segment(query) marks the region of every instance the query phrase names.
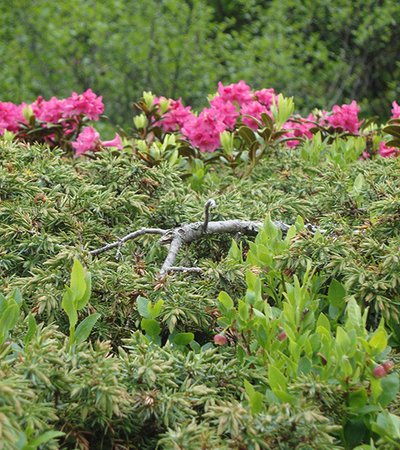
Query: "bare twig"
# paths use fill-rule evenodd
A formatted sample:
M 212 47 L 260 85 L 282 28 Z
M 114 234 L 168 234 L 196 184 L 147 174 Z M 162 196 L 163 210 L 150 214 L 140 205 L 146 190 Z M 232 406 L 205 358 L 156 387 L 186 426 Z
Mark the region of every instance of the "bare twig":
M 175 272 L 194 273 L 201 273 L 204 271 L 199 267 L 189 267 L 175 266 L 171 266 L 173 267 L 169 267 L 168 272 Z
M 144 228 L 131 233 L 130 233 L 117 241 L 106 245 L 98 249 L 90 251 L 89 253 L 94 256 L 100 254 L 113 248 L 118 247 L 117 256 L 123 244 L 127 241 L 138 237 L 147 234 L 157 234 L 161 235 L 165 234 L 167 230 L 154 228 Z
M 260 221 L 231 220 L 217 221 L 210 221 L 210 209 L 216 206 L 215 200 L 211 199 L 205 203 L 205 218 L 204 222 L 196 222 L 182 225 L 172 229 L 167 230 L 155 228 L 146 228 L 130 233 L 117 241 L 90 252 L 90 254 L 94 256 L 116 247 L 117 247 L 117 257 L 119 257 L 123 244 L 127 241 L 146 234 L 161 234 L 160 245 L 169 245 L 168 253 L 159 273 L 160 278 L 171 272 L 182 272 L 201 273 L 202 269 L 198 267 L 189 267 L 173 266 L 176 260 L 182 245 L 187 245 L 201 238 L 206 234 L 233 234 L 256 235 L 264 224 Z M 285 232 L 289 229 L 289 225 L 275 220 L 274 224 L 281 230 Z

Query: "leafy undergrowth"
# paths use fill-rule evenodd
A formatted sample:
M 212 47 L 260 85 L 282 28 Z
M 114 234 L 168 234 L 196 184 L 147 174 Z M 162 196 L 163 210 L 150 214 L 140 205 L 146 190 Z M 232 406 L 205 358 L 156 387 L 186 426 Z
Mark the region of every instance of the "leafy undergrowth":
M 396 448 L 400 442 L 398 389 L 400 272 L 400 159 L 383 159 L 353 162 L 341 168 L 330 161 L 313 165 L 295 152 L 279 148 L 259 162 L 248 177 L 238 178 L 215 167 L 195 192 L 182 178 L 185 174 L 165 163 L 152 168 L 140 164 L 128 152 L 102 151 L 94 160 L 73 160 L 45 147 L 2 143 L 0 149 L 0 291 L 6 296 L 0 298 L 0 327 L 0 440 L 6 449 L 61 448 L 272 449 Z M 181 252 L 179 264 L 201 266 L 204 274 L 174 274 L 161 281 L 156 278 L 167 251 L 153 235 L 125 243 L 118 261 L 115 249 L 93 258 L 88 252 L 144 226 L 167 228 L 202 219 L 205 201 L 212 197 L 217 203 L 212 219 L 266 219 L 264 228 L 254 241 L 240 236 L 214 236 L 203 239 Z M 294 225 L 285 237 L 279 234 L 267 217 Z M 74 271 L 70 282 L 71 266 L 79 258 L 87 273 Z M 311 232 L 303 223 L 315 225 L 319 231 Z

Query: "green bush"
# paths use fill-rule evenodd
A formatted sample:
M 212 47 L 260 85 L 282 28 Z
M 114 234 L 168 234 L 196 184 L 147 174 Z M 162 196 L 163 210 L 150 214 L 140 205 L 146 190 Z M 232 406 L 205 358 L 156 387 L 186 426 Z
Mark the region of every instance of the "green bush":
M 5 337 L 0 347 L 0 441 L 8 448 L 68 448 L 299 448 L 354 448 L 361 443 L 366 448 L 394 448 L 398 443 L 398 350 L 400 343 L 398 303 L 400 297 L 398 257 L 399 238 L 400 159 L 381 159 L 340 163 L 328 160 L 314 165 L 298 152 L 277 147 L 261 160 L 247 177 L 239 178 L 222 166 L 214 166 L 195 192 L 185 179 L 185 172 L 163 163 L 151 169 L 141 164 L 128 150 L 99 152 L 94 159 L 69 159 L 45 147 L 9 143 L 3 140 L 0 145 L 0 272 L 0 313 L 18 307 L 17 320 L 0 321 L 0 335 Z M 170 227 L 203 219 L 204 202 L 212 196 L 219 205 L 212 212 L 213 221 L 234 218 L 262 220 L 267 216 L 294 226 L 285 238 L 267 224 L 256 240 L 225 236 L 208 236 L 181 251 L 179 264 L 201 266 L 203 274 L 174 274 L 161 281 L 156 277 L 167 251 L 151 235 L 125 244 L 117 261 L 115 249 L 95 257 L 88 252 L 142 227 Z M 75 257 L 82 261 L 87 273 L 80 271 L 84 284 L 69 279 Z M 77 330 L 93 313 L 101 315 L 90 334 Z M 69 290 L 76 293 L 77 319 L 62 297 Z M 374 369 L 392 359 L 397 366 L 380 378 Z M 81 295 L 91 272 L 91 299 Z M 212 343 L 214 334 L 224 335 L 226 344 L 218 347 Z M 64 308 L 76 326 L 74 340 Z M 313 232 L 303 224 L 314 224 L 320 231 Z

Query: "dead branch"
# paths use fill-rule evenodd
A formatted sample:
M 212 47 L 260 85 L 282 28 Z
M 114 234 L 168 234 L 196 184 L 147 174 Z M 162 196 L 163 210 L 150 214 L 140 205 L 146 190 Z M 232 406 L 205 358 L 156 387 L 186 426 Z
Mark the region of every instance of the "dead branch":
M 160 242 L 161 245 L 169 245 L 168 253 L 159 273 L 160 278 L 171 272 L 184 272 L 201 273 L 201 268 L 197 267 L 186 267 L 174 266 L 176 260 L 180 250 L 183 245 L 188 245 L 206 235 L 219 234 L 231 234 L 256 235 L 263 226 L 263 222 L 259 221 L 232 220 L 216 221 L 210 221 L 210 209 L 216 206 L 215 200 L 211 199 L 205 203 L 205 218 L 203 222 L 196 222 L 182 225 L 172 229 L 167 230 L 155 228 L 146 228 L 130 233 L 117 241 L 106 245 L 98 249 L 90 251 L 91 255 L 95 256 L 113 248 L 117 248 L 117 254 L 118 256 L 124 243 L 129 240 L 134 239 L 146 234 L 156 234 L 161 235 Z M 285 232 L 289 229 L 289 225 L 279 221 L 273 223 L 281 230 Z

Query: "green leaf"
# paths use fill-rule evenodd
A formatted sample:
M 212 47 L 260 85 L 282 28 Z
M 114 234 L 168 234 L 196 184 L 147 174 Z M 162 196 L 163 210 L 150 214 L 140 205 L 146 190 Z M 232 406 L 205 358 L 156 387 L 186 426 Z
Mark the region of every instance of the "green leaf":
M 36 332 L 37 328 L 37 324 L 34 316 L 30 313 L 27 320 L 28 320 L 28 329 L 26 335 L 25 334 L 24 341 L 25 345 L 27 345 L 29 343 Z
M 76 303 L 78 311 L 84 308 L 87 304 L 91 296 L 91 284 L 92 286 L 91 279 L 91 273 L 87 272 L 86 272 L 84 276 L 86 288 L 84 294 L 80 299 L 78 298 Z
M 384 411 L 378 415 L 376 422 L 372 424 L 372 429 L 380 435 L 384 435 L 392 439 L 392 441 L 400 439 L 400 417 L 390 413 L 388 411 Z
M 380 353 L 387 347 L 388 341 L 387 332 L 382 328 L 378 328 L 374 333 L 371 338 L 368 342 L 370 346 L 374 351 L 375 355 Z
M 248 145 L 251 145 L 256 139 L 256 137 L 252 129 L 246 126 L 241 126 L 238 131 L 238 133 Z
M 160 314 L 162 310 L 162 307 L 164 303 L 164 301 L 160 299 L 153 305 L 150 301 L 148 304 L 148 310 L 150 317 L 150 318 L 154 319 L 158 317 Z
M 150 337 L 154 339 L 155 338 L 160 334 L 161 330 L 160 324 L 156 321 L 157 320 L 144 318 L 141 321 L 141 327 Z
M 286 378 L 283 374 L 279 369 L 272 365 L 270 365 L 268 370 L 268 374 L 269 384 L 272 390 L 275 391 L 281 391 L 285 392 L 286 390 L 287 382 Z
M 337 280 L 333 279 L 330 284 L 329 286 L 328 293 L 328 299 L 329 303 L 338 308 L 342 308 L 345 304 L 344 299 L 346 295 L 346 290 L 343 285 L 339 282 Z
M 399 390 L 399 375 L 395 372 L 394 372 L 381 379 L 381 385 L 383 390 L 378 400 L 379 403 L 384 407 L 390 404 L 396 397 Z
M 182 333 L 178 333 L 171 338 L 172 342 L 177 345 L 182 345 L 184 346 L 190 344 L 194 339 L 194 334 L 190 332 L 180 332 Z
M 61 305 L 64 310 L 66 313 L 69 319 L 70 327 L 75 327 L 76 324 L 78 319 L 76 307 L 74 303 L 74 300 L 75 296 L 73 292 L 70 287 L 66 286 L 65 289 Z
M 136 303 L 137 309 L 141 317 L 148 319 L 151 319 L 151 317 L 148 306 L 150 302 L 147 298 L 140 296 L 139 296 L 136 301 Z
M 354 329 L 359 329 L 362 325 L 362 320 L 361 309 L 356 300 L 354 296 L 351 296 L 348 301 L 347 303 L 347 307 L 346 312 L 347 316 L 346 327 L 348 330 L 353 328 Z
M 35 450 L 40 446 L 54 439 L 65 435 L 65 433 L 58 431 L 47 431 L 39 436 L 33 440 L 29 442 L 29 444 L 23 447 L 23 450 Z
M 20 312 L 20 308 L 14 300 L 12 303 L 10 303 L 2 314 L 0 318 L 0 332 L 5 334 L 8 331 L 13 329 L 17 322 L 19 318 Z
M 74 259 L 73 267 L 72 267 L 70 287 L 73 293 L 74 293 L 75 299 L 80 300 L 85 294 L 86 289 L 85 274 L 84 268 L 78 259 Z
M 97 313 L 90 315 L 83 320 L 78 326 L 75 333 L 74 339 L 74 343 L 79 344 L 85 341 L 89 336 L 95 324 L 101 315 Z
M 230 296 L 225 292 L 223 291 L 221 291 L 218 297 L 219 302 L 221 303 L 226 310 L 229 310 L 233 308 L 234 307 L 234 303 Z
M 253 414 L 257 414 L 261 412 L 263 408 L 263 395 L 255 390 L 253 386 L 246 380 L 244 380 L 244 385 L 246 393 L 248 397 L 249 402 L 252 415 Z

